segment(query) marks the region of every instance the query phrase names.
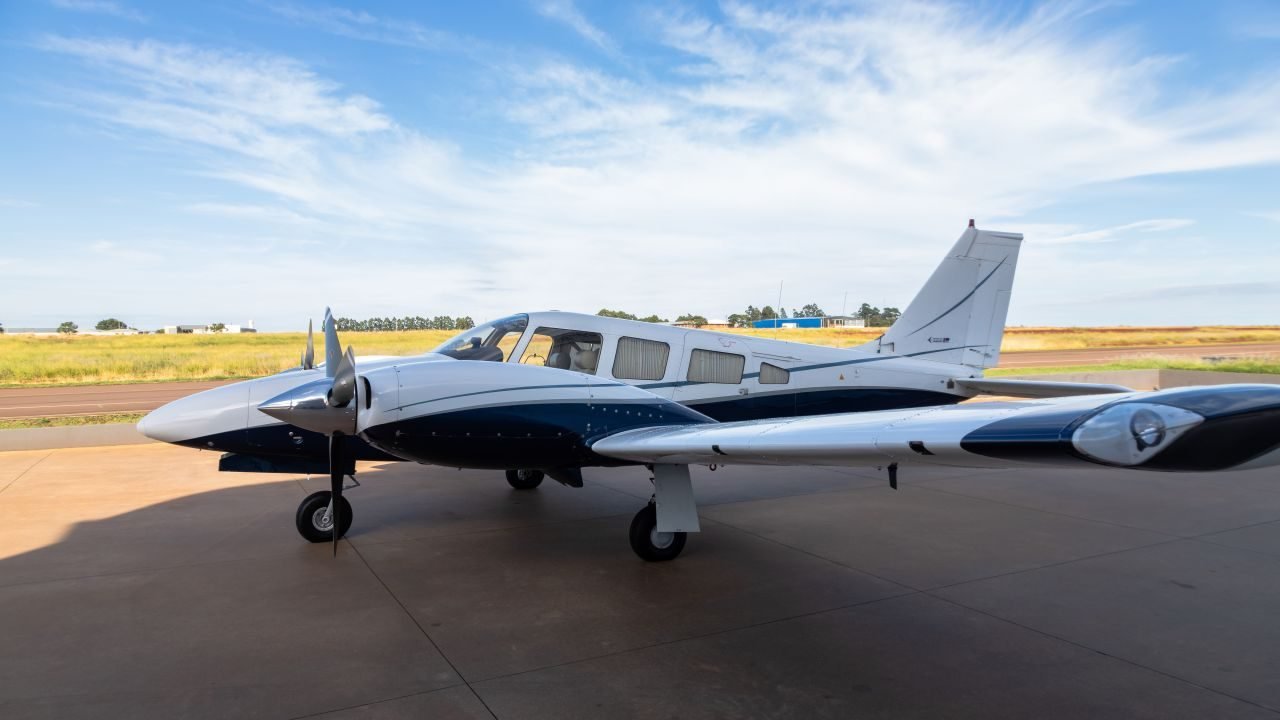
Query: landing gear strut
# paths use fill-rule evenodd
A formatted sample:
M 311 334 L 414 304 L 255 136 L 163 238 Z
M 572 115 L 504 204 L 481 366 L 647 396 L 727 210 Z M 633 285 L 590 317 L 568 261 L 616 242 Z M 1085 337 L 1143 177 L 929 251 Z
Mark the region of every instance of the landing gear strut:
M 507 482 L 514 488 L 520 490 L 534 489 L 540 485 L 544 478 L 544 471 L 533 469 L 519 469 L 517 470 L 506 470 L 506 476 Z
M 299 506 L 296 515 L 296 525 L 299 532 L 307 541 L 314 543 L 328 543 L 334 541 L 334 514 L 331 505 L 331 491 L 320 491 L 307 496 Z M 338 499 L 339 503 L 339 527 L 338 538 L 344 536 L 351 526 L 353 516 L 350 504 L 345 497 L 340 495 Z
M 630 526 L 629 538 L 632 549 L 642 559 L 651 562 L 667 561 L 676 558 L 685 547 L 688 532 L 699 532 L 700 528 L 688 465 L 655 464 L 652 468 L 653 473 L 654 495 L 647 506 L 637 513 Z

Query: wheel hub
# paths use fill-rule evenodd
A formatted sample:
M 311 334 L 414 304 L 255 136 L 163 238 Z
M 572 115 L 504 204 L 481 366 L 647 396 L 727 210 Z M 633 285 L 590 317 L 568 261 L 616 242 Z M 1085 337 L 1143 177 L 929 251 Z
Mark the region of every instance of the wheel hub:
M 315 528 L 323 532 L 331 531 L 333 528 L 333 517 L 329 512 L 327 507 L 323 507 L 317 509 L 312 516 L 312 523 Z
M 660 532 L 655 529 L 650 531 L 650 542 L 652 546 L 658 549 L 666 549 L 674 542 L 675 534 L 670 532 Z

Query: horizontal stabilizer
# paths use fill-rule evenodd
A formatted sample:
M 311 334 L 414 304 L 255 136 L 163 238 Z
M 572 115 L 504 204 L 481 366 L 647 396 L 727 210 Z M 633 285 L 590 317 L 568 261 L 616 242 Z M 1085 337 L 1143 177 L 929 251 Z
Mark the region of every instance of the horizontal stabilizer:
M 1008 379 L 960 378 L 950 381 L 949 387 L 979 394 L 1031 398 L 1048 398 L 1135 392 L 1132 388 L 1110 384 L 1081 383 Z

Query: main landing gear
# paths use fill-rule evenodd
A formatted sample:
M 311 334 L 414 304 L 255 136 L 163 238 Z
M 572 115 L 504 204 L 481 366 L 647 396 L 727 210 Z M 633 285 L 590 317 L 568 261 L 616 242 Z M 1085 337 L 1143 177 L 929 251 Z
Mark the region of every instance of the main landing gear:
M 661 562 L 675 559 L 685 547 L 688 533 L 701 531 L 687 465 L 657 465 L 653 466 L 654 496 L 646 507 L 636 514 L 630 526 L 629 539 L 632 549 L 641 559 L 651 562 Z
M 636 514 L 630 526 L 629 537 L 631 548 L 642 559 L 651 562 L 669 561 L 676 558 L 684 548 L 687 540 L 687 532 L 662 532 L 657 529 L 657 520 L 656 503 L 652 502 Z
M 506 470 L 506 477 L 507 481 L 514 489 L 523 490 L 533 489 L 539 486 L 543 480 L 545 475 L 543 471 L 534 469 L 518 469 L 516 470 Z

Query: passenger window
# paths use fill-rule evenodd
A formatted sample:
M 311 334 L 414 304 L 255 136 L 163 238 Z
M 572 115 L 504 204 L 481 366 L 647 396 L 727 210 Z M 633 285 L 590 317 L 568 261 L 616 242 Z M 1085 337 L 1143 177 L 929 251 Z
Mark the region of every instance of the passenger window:
M 745 357 L 737 354 L 695 349 L 691 354 L 688 376 L 689 381 L 698 382 L 731 384 L 737 384 L 741 382 L 745 363 Z
M 762 363 L 760 368 L 759 379 L 759 383 L 764 384 L 788 384 L 790 371 L 767 363 Z
M 669 355 L 670 348 L 667 343 L 630 337 L 621 337 L 618 342 L 612 373 L 615 379 L 660 380 L 664 377 Z
M 532 335 L 521 359 L 520 363 L 540 365 L 590 374 L 596 373 L 602 341 L 601 334 L 564 329 L 540 327 Z

